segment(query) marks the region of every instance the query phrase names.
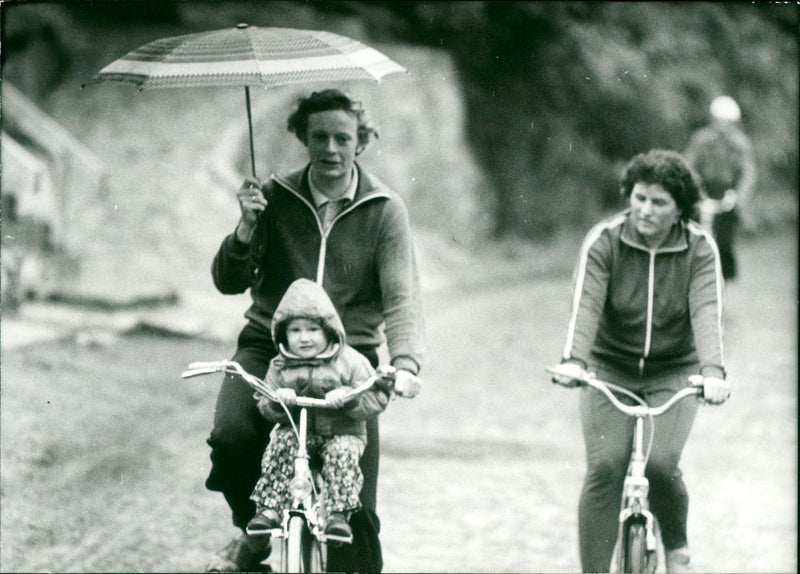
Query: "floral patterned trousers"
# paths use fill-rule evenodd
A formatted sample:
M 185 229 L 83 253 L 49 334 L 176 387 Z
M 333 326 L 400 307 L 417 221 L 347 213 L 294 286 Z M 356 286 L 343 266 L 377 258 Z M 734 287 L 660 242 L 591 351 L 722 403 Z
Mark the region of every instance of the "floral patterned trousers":
M 327 488 L 326 503 L 330 512 L 350 512 L 360 508 L 359 495 L 364 479 L 359 466 L 359 461 L 367 442 L 359 437 L 351 435 L 342 435 L 326 437 L 309 433 L 307 441 L 307 447 L 311 458 L 320 457 L 322 461 L 321 473 Z M 288 491 L 288 485 L 294 474 L 294 459 L 298 446 L 297 438 L 291 428 L 279 426 L 275 430 L 262 459 L 262 473 L 250 497 L 256 503 L 258 513 L 269 508 L 279 513 L 291 504 L 291 497 Z

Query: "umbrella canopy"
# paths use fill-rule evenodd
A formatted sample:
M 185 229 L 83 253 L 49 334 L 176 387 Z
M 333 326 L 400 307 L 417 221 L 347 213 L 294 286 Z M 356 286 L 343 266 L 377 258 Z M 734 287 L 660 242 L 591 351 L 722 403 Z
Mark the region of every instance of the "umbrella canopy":
M 156 40 L 130 52 L 106 66 L 93 76 L 89 82 L 112 81 L 131 83 L 142 89 L 225 86 L 245 86 L 253 176 L 255 169 L 249 87 L 260 85 L 269 88 L 292 84 L 331 81 L 371 80 L 378 81 L 386 75 L 407 70 L 380 52 L 348 37 L 324 31 L 276 27 L 264 28 L 240 24 L 235 27 Z
M 350 38 L 324 31 L 287 28 L 263 28 L 241 24 L 236 27 L 156 40 L 128 53 L 105 67 L 93 77 L 93 81 L 106 80 L 130 82 L 143 89 L 203 86 L 236 86 L 259 85 L 274 87 L 290 84 L 320 81 L 367 80 L 379 81 L 384 75 L 407 70 L 378 51 Z

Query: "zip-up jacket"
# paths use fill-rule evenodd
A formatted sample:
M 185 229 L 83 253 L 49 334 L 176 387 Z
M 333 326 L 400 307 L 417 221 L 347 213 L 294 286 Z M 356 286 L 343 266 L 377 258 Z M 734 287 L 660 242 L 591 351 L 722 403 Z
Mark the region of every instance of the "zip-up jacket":
M 250 246 L 240 241 L 234 232 L 224 239 L 212 265 L 212 275 L 216 288 L 224 294 L 241 294 L 249 288 L 253 302 L 244 315 L 253 324 L 269 333 L 273 314 L 286 290 L 295 279 L 307 278 L 323 285 L 343 322 L 350 345 L 378 346 L 381 342 L 379 327 L 383 322 L 392 364 L 418 373 L 423 357 L 423 327 L 418 275 L 406 207 L 401 198 L 376 178 L 355 165 L 358 170 L 358 187 L 353 200 L 339 213 L 326 233 L 314 205 L 308 183 L 308 166 L 286 174 L 274 174 L 263 188 L 269 203 L 264 216 L 260 216 L 258 225 L 267 228 L 254 231 L 266 236 L 266 248 L 258 263 L 257 274 L 253 275 L 249 260 Z
M 576 270 L 572 309 L 563 359 L 580 361 L 586 366 L 593 357 L 631 374 L 645 375 L 696 366 L 703 375 L 724 377 L 722 333 L 723 281 L 716 243 L 708 232 L 692 221 L 676 223 L 662 244 L 654 250 L 648 247 L 629 219 L 629 209 L 599 223 L 588 233 L 582 245 Z
M 326 293 L 317 283 L 306 279 L 298 279 L 289 288 L 275 312 L 272 324 L 272 336 L 279 354 L 271 360 L 266 379 L 267 385 L 272 389 L 291 388 L 300 396 L 324 398 L 327 392 L 344 386 L 354 388 L 363 383 L 375 372 L 366 357 L 348 345 L 342 323 Z M 310 427 L 315 433 L 325 437 L 347 434 L 358 436 L 366 441 L 366 420 L 383 412 L 388 405 L 389 396 L 384 390 L 374 387 L 349 402 L 340 410 L 314 409 L 310 414 Z M 327 333 L 335 334 L 325 350 L 314 358 L 302 358 L 292 353 L 287 347 L 286 328 L 293 318 L 303 318 L 315 320 L 325 327 Z M 271 421 L 285 422 L 288 418 L 280 405 L 256 394 L 262 414 Z

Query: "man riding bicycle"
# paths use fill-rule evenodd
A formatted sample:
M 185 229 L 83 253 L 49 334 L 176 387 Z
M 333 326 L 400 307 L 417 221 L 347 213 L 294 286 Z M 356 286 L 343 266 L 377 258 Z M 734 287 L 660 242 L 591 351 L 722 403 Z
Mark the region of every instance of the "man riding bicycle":
M 423 353 L 423 323 L 417 270 L 406 206 L 398 195 L 355 162 L 356 157 L 378 133 L 359 104 L 338 90 L 325 90 L 301 99 L 287 126 L 307 148 L 310 163 L 296 171 L 273 175 L 267 183 L 248 178 L 238 191 L 241 216 L 234 232 L 224 239 L 211 267 L 215 285 L 223 294 L 238 294 L 250 290 L 252 304 L 245 314 L 248 322 L 240 334 L 234 360 L 255 376 L 263 378 L 276 351 L 270 331 L 273 312 L 291 283 L 298 278 L 310 278 L 324 287 L 341 318 L 350 344 L 376 367 L 383 323 L 391 364 L 398 369 L 395 386 L 406 397 L 414 397 L 419 389 L 415 376 L 420 370 Z M 222 492 L 232 511 L 234 525 L 244 530 L 256 511 L 250 494 L 260 475 L 262 455 L 269 439 L 269 424 L 260 414 L 250 388 L 238 375 L 227 375 L 217 400 L 213 431 L 209 438 L 212 466 L 206 485 L 208 489 Z M 360 462 L 365 481 L 361 493 L 362 508 L 352 515 L 353 544 L 330 550 L 328 560 L 330 570 L 381 572 L 382 562 L 376 502 L 379 448 L 377 417 L 367 420 L 367 446 Z M 208 567 L 210 571 L 254 569 L 269 553 L 268 546 L 244 534 L 221 551 Z

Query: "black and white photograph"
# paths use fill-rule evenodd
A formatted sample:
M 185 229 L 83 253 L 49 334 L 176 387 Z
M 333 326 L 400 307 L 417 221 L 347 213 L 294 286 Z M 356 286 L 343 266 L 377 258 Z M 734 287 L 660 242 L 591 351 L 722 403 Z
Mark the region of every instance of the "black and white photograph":
M 0 0 L 0 572 L 700 573 L 792 573 L 798 571 L 798 227 L 800 220 L 800 4 L 793 2 L 238 0 Z

